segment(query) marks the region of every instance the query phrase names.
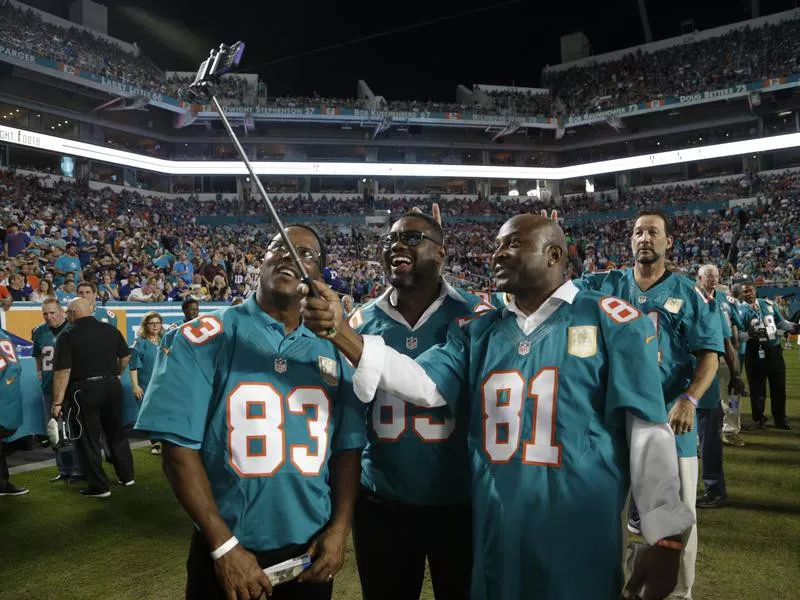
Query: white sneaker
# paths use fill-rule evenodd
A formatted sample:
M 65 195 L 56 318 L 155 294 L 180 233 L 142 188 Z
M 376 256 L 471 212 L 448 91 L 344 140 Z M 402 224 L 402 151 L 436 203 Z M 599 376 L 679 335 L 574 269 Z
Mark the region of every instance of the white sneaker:
M 130 487 L 134 485 L 135 483 L 135 479 L 134 481 L 133 479 L 126 482 L 122 482 L 121 480 L 118 480 L 118 484 L 119 484 L 125 487 Z

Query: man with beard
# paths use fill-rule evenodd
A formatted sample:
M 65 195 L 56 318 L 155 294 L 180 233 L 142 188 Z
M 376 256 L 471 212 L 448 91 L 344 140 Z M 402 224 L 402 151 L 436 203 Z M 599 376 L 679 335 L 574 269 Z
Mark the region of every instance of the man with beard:
M 194 319 L 165 334 L 136 427 L 163 444 L 164 470 L 177 498 L 196 525 L 187 562 L 187 600 L 257 599 L 266 593 L 276 600 L 325 600 L 331 598 L 333 578 L 342 565 L 358 489 L 360 452 L 365 442 L 363 408 L 352 395 L 352 369 L 328 341 L 320 340 L 302 324 L 300 316 L 299 271 L 280 235 L 272 238 L 261 267 L 258 291 L 242 304 Z M 326 253 L 315 231 L 296 224 L 286 231 L 311 277 L 319 280 Z M 314 561 L 299 579 L 272 589 L 263 569 L 308 552 Z
M 665 268 L 665 256 L 673 244 L 667 217 L 659 212 L 649 211 L 641 213 L 635 221 L 630 245 L 636 261 L 634 268 L 586 275 L 575 283 L 579 288 L 598 291 L 624 299 L 639 311 L 645 313 L 655 326 L 659 349 L 660 379 L 669 414 L 669 422 L 675 433 L 681 482 L 681 499 L 694 513 L 698 477 L 697 434 L 693 423 L 698 400 L 706 393 L 716 374 L 720 355 L 724 353 L 720 320 L 716 303 L 712 302 L 688 279 Z M 693 526 L 683 551 L 678 585 L 672 594 L 672 598 L 691 598 L 697 550 L 697 530 Z M 629 530 L 638 533 L 643 532 L 638 520 L 643 508 L 632 502 Z
M 492 261 L 497 288 L 514 296 L 506 309 L 486 312 L 451 328 L 446 343 L 428 350 L 414 360 L 387 347 L 381 337 L 357 334 L 342 321 L 340 304 L 332 290 L 317 282 L 321 298 L 306 298 L 302 315 L 308 328 L 329 338 L 358 366 L 354 384 L 361 401 L 371 401 L 377 388 L 421 407 L 449 407 L 453 413 L 468 412 L 468 446 L 472 478 L 473 536 L 472 600 L 564 599 L 617 600 L 622 590 L 621 552 L 622 548 L 621 514 L 630 483 L 642 511 L 644 536 L 652 543 L 631 578 L 625 594 L 639 593 L 645 585 L 644 600 L 662 599 L 674 588 L 679 564 L 680 536 L 695 520 L 680 500 L 677 462 L 661 389 L 650 382 L 658 378 L 658 348 L 653 324 L 624 300 L 577 289 L 572 282 L 565 282 L 566 250 L 563 231 L 556 224 L 541 216 L 521 215 L 508 220 L 499 231 Z
M 446 407 L 424 408 L 412 406 L 391 395 L 378 391 L 367 411 L 367 442 L 361 461 L 361 490 L 354 518 L 354 544 L 364 600 L 418 600 L 424 579 L 426 557 L 429 563 L 434 594 L 438 600 L 468 598 L 471 559 L 469 466 L 466 450 L 466 412 L 452 414 Z M 377 299 L 353 313 L 349 323 L 358 333 L 382 336 L 388 346 L 411 358 L 446 340 L 448 327 L 456 320 L 490 308 L 477 297 L 452 288 L 441 276 L 446 255 L 442 228 L 436 219 L 417 212 L 403 215 L 380 240 L 384 269 L 391 286 Z

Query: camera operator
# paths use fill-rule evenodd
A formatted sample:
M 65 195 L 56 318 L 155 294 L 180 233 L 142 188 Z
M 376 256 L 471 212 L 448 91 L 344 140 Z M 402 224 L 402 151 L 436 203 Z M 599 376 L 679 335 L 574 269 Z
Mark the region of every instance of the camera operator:
M 799 326 L 783 318 L 771 299 L 757 298 L 754 286 L 746 283 L 742 289 L 742 295 L 746 304 L 743 308 L 742 320 L 749 330 L 741 335 L 747 342 L 745 357 L 745 364 L 750 390 L 753 420 L 758 428 L 763 428 L 767 420 L 764 413 L 766 400 L 766 385 L 769 380 L 771 404 L 775 428 L 789 430 L 790 426 L 786 417 L 786 369 L 778 331 L 798 332 Z
M 72 323 L 71 329 L 62 333 L 57 340 L 54 364 L 53 402 L 52 414 L 55 418 L 66 408 L 73 436 L 77 436 L 76 445 L 83 472 L 88 481 L 88 487 L 80 491 L 83 496 L 101 498 L 110 497 L 109 482 L 101 463 L 100 432 L 104 433 L 110 449 L 114 467 L 121 484 L 127 486 L 134 485 L 132 454 L 123 428 L 123 393 L 119 376 L 128 364 L 130 351 L 122 334 L 110 324 L 100 322 L 93 317 L 91 304 L 85 297 L 71 300 L 67 310 L 67 317 Z

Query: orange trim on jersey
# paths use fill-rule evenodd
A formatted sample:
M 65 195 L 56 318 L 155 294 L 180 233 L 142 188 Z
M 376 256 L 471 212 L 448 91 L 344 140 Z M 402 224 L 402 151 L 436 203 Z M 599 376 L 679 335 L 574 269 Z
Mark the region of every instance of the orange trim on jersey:
M 18 360 L 14 346 L 9 340 L 0 340 L 0 349 L 12 363 L 17 363 Z
M 528 397 L 533 398 L 532 431 L 532 436 L 530 441 L 524 442 L 521 455 L 522 463 L 528 465 L 533 465 L 560 468 L 562 461 L 563 448 L 561 443 L 555 443 L 556 436 L 557 420 L 558 376 L 558 368 L 552 367 L 544 367 L 538 371 L 536 375 L 530 379 L 528 387 Z M 547 462 L 529 461 L 525 461 L 525 451 L 528 446 L 535 446 L 536 443 L 537 417 L 539 406 L 539 396 L 533 393 L 533 386 L 536 379 L 545 371 L 554 371 L 554 378 L 553 399 L 550 436 L 550 448 L 557 448 L 558 459 L 556 463 Z
M 283 465 L 285 461 L 284 449 L 285 439 L 283 407 L 283 399 L 281 395 L 272 384 L 260 381 L 244 381 L 238 383 L 228 394 L 226 398 L 226 421 L 228 428 L 227 439 L 228 461 L 229 466 L 241 477 L 266 477 L 274 475 Z M 277 428 L 281 433 L 281 439 L 280 447 L 281 459 L 278 465 L 268 472 L 260 473 L 244 473 L 237 467 L 233 460 L 232 436 L 234 428 L 231 422 L 231 399 L 240 388 L 247 385 L 253 385 L 269 388 L 274 392 L 278 399 L 278 405 L 280 409 L 280 417 L 278 421 Z M 252 417 L 255 419 L 267 419 L 266 401 L 263 401 L 265 405 L 264 414 L 260 417 Z M 265 452 L 264 456 L 266 456 L 267 446 L 268 441 L 264 435 L 264 444 Z M 249 448 L 245 448 L 246 453 Z
M 300 444 L 289 444 L 289 451 L 290 460 L 300 473 L 307 476 L 314 476 L 319 475 L 325 463 L 324 457 L 327 455 L 328 447 L 330 441 L 329 428 L 331 416 L 331 401 L 326 390 L 319 386 L 295 386 L 286 396 L 287 407 L 290 414 L 298 414 L 302 415 L 306 413 L 306 408 L 311 407 L 316 408 L 316 416 L 314 420 L 319 422 L 320 410 L 320 404 L 311 402 L 302 402 L 300 410 L 292 410 L 290 402 L 290 399 L 295 392 L 299 390 L 317 390 L 321 392 L 327 404 L 326 417 L 324 425 L 324 434 L 326 443 L 324 445 L 320 443 L 320 438 L 314 436 L 311 432 L 311 419 L 306 419 L 306 424 L 309 434 L 309 438 L 314 440 L 317 445 L 317 451 L 314 455 L 310 451 L 310 445 Z M 322 458 L 320 466 L 315 472 L 309 471 L 305 471 L 295 462 L 294 455 L 294 450 L 306 450 L 308 456 L 317 459 Z
M 353 313 L 349 319 L 349 323 L 350 327 L 354 329 L 358 327 L 364 323 L 363 309 L 359 308 Z
M 632 321 L 641 316 L 641 312 L 636 308 L 627 302 L 619 298 L 612 296 L 605 296 L 598 301 L 601 308 L 612 320 L 619 324 L 623 324 Z
M 223 324 L 216 316 L 207 315 L 198 318 L 183 325 L 180 329 L 183 336 L 193 345 L 204 345 L 216 337 L 223 332 Z M 200 326 L 195 325 L 195 321 L 203 324 Z
M 496 370 L 490 371 L 484 379 L 481 385 L 482 411 L 483 416 L 482 433 L 482 448 L 486 456 L 491 464 L 509 464 L 519 449 L 519 442 L 522 430 L 521 422 L 524 405 L 524 397 L 520 402 L 520 408 L 517 412 L 517 416 L 519 423 L 518 433 L 516 439 L 512 441 L 509 429 L 507 442 L 503 442 L 502 445 L 513 445 L 514 450 L 507 460 L 494 460 L 486 447 L 488 417 L 489 415 L 486 404 L 486 392 L 485 387 L 489 380 L 495 375 L 516 374 L 519 378 L 521 382 L 523 391 L 525 388 L 525 379 L 520 370 Z M 510 406 L 511 402 L 511 388 L 498 388 L 496 391 L 496 397 L 495 406 Z M 501 391 L 507 391 L 509 394 L 509 399 L 507 403 L 500 404 L 499 400 Z M 497 439 L 498 432 L 497 428 L 500 423 L 495 423 L 495 439 Z
M 247 457 L 266 457 L 267 453 L 267 441 L 266 436 L 246 436 L 246 453 Z M 261 453 L 250 453 L 250 444 L 251 440 L 261 440 L 263 449 Z
M 420 431 L 418 423 L 423 423 L 430 427 L 441 426 L 446 426 L 449 422 L 455 419 L 446 416 L 438 417 L 428 414 L 424 415 L 414 415 L 412 418 L 412 429 L 419 439 L 424 443 L 437 443 L 445 441 L 449 439 L 455 429 L 455 423 L 452 429 L 445 435 L 441 437 L 432 436 L 428 437 Z M 440 422 L 433 422 L 435 421 L 442 421 Z

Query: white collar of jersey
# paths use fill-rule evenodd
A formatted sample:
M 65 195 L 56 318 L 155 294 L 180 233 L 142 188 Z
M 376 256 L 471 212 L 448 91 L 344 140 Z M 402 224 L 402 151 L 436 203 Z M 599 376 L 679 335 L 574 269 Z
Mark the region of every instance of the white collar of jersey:
M 447 296 L 460 301 L 461 297 L 455 289 L 444 280 L 442 278 L 442 284 L 439 296 L 432 302 L 422 315 L 414 327 L 411 327 L 403 316 L 395 307 L 397 304 L 397 288 L 391 287 L 376 300 L 375 305 L 386 313 L 390 318 L 414 331 L 422 327 L 443 303 Z
M 550 317 L 565 302 L 572 305 L 579 290 L 572 281 L 568 281 L 561 286 L 546 300 L 541 305 L 537 310 L 527 316 L 517 305 L 515 297 L 512 299 L 505 308 L 506 314 L 511 313 L 515 314 L 517 318 L 517 324 L 526 336 L 530 334 Z

